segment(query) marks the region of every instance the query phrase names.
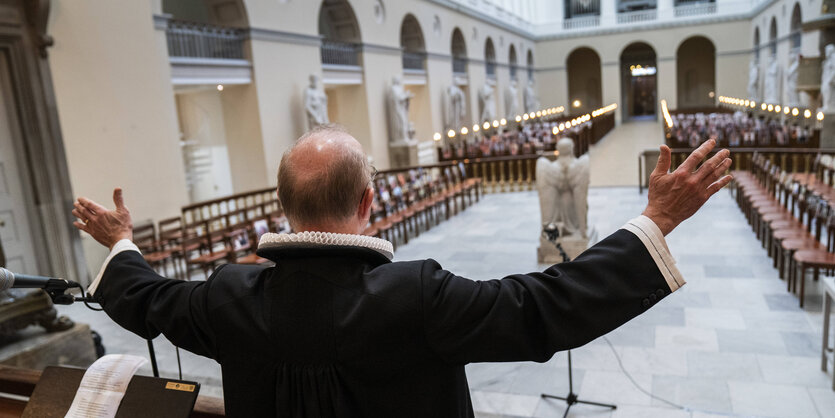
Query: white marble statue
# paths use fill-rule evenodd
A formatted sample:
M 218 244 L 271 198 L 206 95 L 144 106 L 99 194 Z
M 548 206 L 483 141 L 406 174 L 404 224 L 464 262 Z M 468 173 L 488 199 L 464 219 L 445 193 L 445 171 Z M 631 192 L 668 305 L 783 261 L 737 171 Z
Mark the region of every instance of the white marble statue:
M 319 77 L 312 73 L 309 78 L 310 82 L 304 93 L 304 102 L 308 123 L 308 130 L 320 125 L 329 123 L 327 108 L 327 96 L 323 90 L 319 85 Z
M 533 80 L 529 78 L 526 88 L 524 92 L 524 112 L 530 112 L 535 111 L 539 109 L 539 104 L 535 89 Z
M 409 143 L 411 139 L 410 135 L 409 108 L 410 101 L 414 96 L 411 92 L 406 90 L 401 81 L 400 77 L 393 77 L 391 86 L 389 90 L 388 98 L 389 133 L 391 143 Z
M 800 55 L 796 53 L 790 54 L 790 62 L 787 70 L 785 87 L 786 91 L 786 103 L 791 106 L 799 106 L 799 96 L 797 88 L 798 74 L 800 59 Z
M 759 64 L 756 59 L 752 59 L 749 63 L 749 69 L 748 92 L 748 98 L 755 101 L 759 100 Z
M 446 89 L 445 93 L 444 102 L 445 130 L 458 130 L 464 125 L 465 109 L 465 94 L 457 85 L 453 84 Z
M 519 115 L 521 111 L 520 106 L 517 84 L 515 80 L 511 80 L 505 94 L 505 113 L 510 117 L 515 117 L 515 115 Z
M 481 90 L 479 92 L 479 96 L 481 107 L 481 115 L 480 121 L 493 121 L 496 117 L 496 102 L 494 96 L 495 91 L 491 85 L 485 83 Z
M 779 90 L 780 70 L 776 55 L 772 55 L 770 59 L 771 60 L 765 76 L 765 89 L 764 100 L 768 103 L 772 103 L 777 104 L 781 103 Z
M 835 83 L 835 44 L 828 44 L 825 48 L 825 59 L 823 64 L 821 85 L 822 111 L 835 111 Z
M 536 165 L 536 181 L 539 195 L 542 225 L 555 224 L 560 227 L 562 237 L 574 236 L 586 239 L 588 235 L 587 222 L 588 204 L 587 199 L 590 175 L 588 153 L 577 159 L 574 155 L 574 141 L 569 138 L 561 138 L 556 145 L 559 152 L 558 158 L 552 162 L 544 157 L 538 159 Z

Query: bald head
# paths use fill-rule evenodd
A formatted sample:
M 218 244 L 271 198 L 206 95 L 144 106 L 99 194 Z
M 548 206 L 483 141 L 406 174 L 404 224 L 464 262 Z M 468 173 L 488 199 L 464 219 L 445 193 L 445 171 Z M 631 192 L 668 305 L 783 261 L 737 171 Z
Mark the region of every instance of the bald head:
M 278 194 L 286 215 L 294 229 L 299 230 L 300 225 L 311 226 L 332 225 L 351 221 L 357 214 L 366 189 L 372 179 L 368 162 L 359 142 L 341 128 L 333 125 L 325 125 L 316 128 L 302 136 L 283 156 L 278 175 Z

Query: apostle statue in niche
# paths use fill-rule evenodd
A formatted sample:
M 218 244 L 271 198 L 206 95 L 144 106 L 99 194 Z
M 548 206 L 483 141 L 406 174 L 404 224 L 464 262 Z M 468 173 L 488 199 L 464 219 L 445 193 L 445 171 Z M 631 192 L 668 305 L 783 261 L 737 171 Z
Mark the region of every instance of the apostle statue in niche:
M 463 126 L 465 113 L 465 94 L 457 85 L 453 84 L 446 89 L 444 100 L 445 122 L 446 129 L 458 130 Z
M 786 76 L 786 103 L 791 106 L 799 106 L 799 96 L 797 88 L 798 74 L 800 59 L 800 54 L 792 53 L 790 56 L 790 61 Z
M 480 121 L 493 121 L 496 117 L 496 104 L 494 96 L 495 90 L 488 84 L 486 82 L 479 92 L 479 97 L 481 104 L 481 116 Z
M 393 77 L 391 86 L 389 90 L 388 99 L 389 133 L 391 143 L 396 144 L 410 143 L 412 139 L 410 135 L 409 109 L 410 101 L 414 96 L 411 92 L 405 89 L 400 78 L 397 76 Z
M 780 70 L 776 55 L 772 55 L 770 59 L 769 67 L 768 67 L 765 80 L 765 101 L 769 103 L 780 103 L 779 84 L 780 76 Z
M 309 78 L 310 83 L 304 93 L 304 101 L 308 124 L 308 128 L 311 129 L 317 126 L 329 123 L 327 108 L 327 97 L 324 91 L 319 85 L 319 79 L 317 75 L 311 74 Z
M 758 60 L 754 57 L 749 63 L 748 98 L 755 101 L 759 99 L 758 89 L 759 85 L 759 65 Z
M 519 98 L 517 84 L 515 80 L 511 80 L 511 81 L 506 91 L 505 98 L 505 114 L 511 117 L 520 114 L 519 104 Z
M 525 107 L 524 112 L 529 112 L 536 111 L 539 107 L 538 98 L 535 91 L 533 79 L 529 79 L 524 94 L 524 103 Z
M 588 153 L 577 159 L 574 154 L 574 143 L 572 139 L 566 137 L 559 140 L 557 144 L 558 158 L 552 162 L 543 156 L 538 159 L 536 165 L 536 179 L 543 225 L 554 224 L 559 227 L 562 237 L 573 237 L 588 238 L 587 222 L 588 204 L 587 199 L 590 175 Z
M 830 44 L 825 47 L 825 59 L 823 64 L 821 85 L 822 109 L 820 110 L 827 112 L 835 112 L 835 84 L 835 44 Z

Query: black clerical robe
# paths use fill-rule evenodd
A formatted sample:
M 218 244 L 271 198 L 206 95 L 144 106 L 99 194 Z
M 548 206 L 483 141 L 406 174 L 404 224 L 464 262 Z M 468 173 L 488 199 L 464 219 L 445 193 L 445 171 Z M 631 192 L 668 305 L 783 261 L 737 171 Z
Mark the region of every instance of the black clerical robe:
M 555 265 L 542 272 L 512 275 L 499 280 L 474 281 L 454 275 L 432 260 L 392 262 L 375 250 L 359 246 L 295 245 L 259 248 L 259 254 L 278 263 L 272 268 L 224 264 L 206 281 L 168 280 L 156 274 L 137 251 L 121 251 L 107 262 L 94 294 L 110 317 L 125 328 L 147 339 L 163 334 L 176 345 L 219 362 L 222 367 L 225 405 L 228 417 L 473 417 L 473 413 L 464 365 L 471 362 L 546 361 L 557 351 L 582 346 L 644 312 L 672 290 L 653 245 L 638 232 L 621 229 L 580 255 L 574 262 Z

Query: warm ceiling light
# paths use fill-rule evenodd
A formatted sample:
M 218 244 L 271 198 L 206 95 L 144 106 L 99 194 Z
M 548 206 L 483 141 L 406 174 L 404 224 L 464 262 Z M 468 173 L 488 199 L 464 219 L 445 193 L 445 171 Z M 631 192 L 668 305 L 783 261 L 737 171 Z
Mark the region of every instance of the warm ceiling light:
M 804 111 L 804 117 L 808 119 L 809 118 L 811 117 L 811 110 L 807 109 L 805 110 Z
M 450 139 L 451 138 L 455 137 L 456 134 L 454 130 L 450 129 L 447 133 L 447 135 Z
M 789 107 L 785 106 L 783 109 L 783 113 L 787 115 L 790 111 Z
M 529 119 L 529 115 L 527 113 L 523 115 L 522 118 L 522 119 L 527 120 Z
M 818 121 L 822 121 L 824 118 L 824 113 L 822 112 L 818 112 L 817 115 L 817 119 Z
M 774 109 L 775 113 L 779 113 L 781 111 L 781 107 L 780 105 L 776 105 Z
M 436 141 L 440 141 L 441 139 L 441 134 L 438 132 L 436 132 L 433 137 L 434 140 Z
M 507 124 L 507 120 L 504 118 L 503 117 L 500 121 L 500 125 L 505 126 Z
M 523 118 L 519 115 L 518 114 L 515 118 L 516 123 L 517 122 L 520 122 L 522 119 Z
M 490 123 L 485 121 L 482 126 L 484 127 L 482 128 L 486 130 L 490 128 Z
M 565 123 L 560 123 L 559 126 L 559 130 L 561 131 L 565 129 Z
M 572 106 L 576 108 L 580 107 L 582 104 L 580 100 L 575 100 L 572 102 Z
M 474 124 L 472 128 L 473 133 L 474 132 L 478 132 L 480 128 L 478 124 Z
M 769 104 L 767 107 L 767 111 L 771 112 L 772 110 L 773 112 L 774 107 L 773 105 Z
M 462 127 L 460 131 L 461 134 L 464 135 L 468 134 L 469 131 L 467 127 Z
M 552 128 L 552 134 L 556 135 L 559 132 L 557 127 L 556 126 Z
M 799 112 L 800 111 L 796 108 L 794 108 L 791 110 L 791 114 L 794 116 L 798 116 Z
M 534 118 L 536 116 L 534 112 L 531 112 L 528 114 L 530 118 Z
M 494 120 L 492 124 L 493 127 L 496 128 L 499 126 L 499 122 L 498 120 Z
M 762 103 L 761 105 L 761 109 L 764 110 L 766 110 L 766 106 L 767 107 L 765 103 Z
M 218 91 L 223 91 L 224 87 L 222 84 L 218 84 L 216 87 Z

